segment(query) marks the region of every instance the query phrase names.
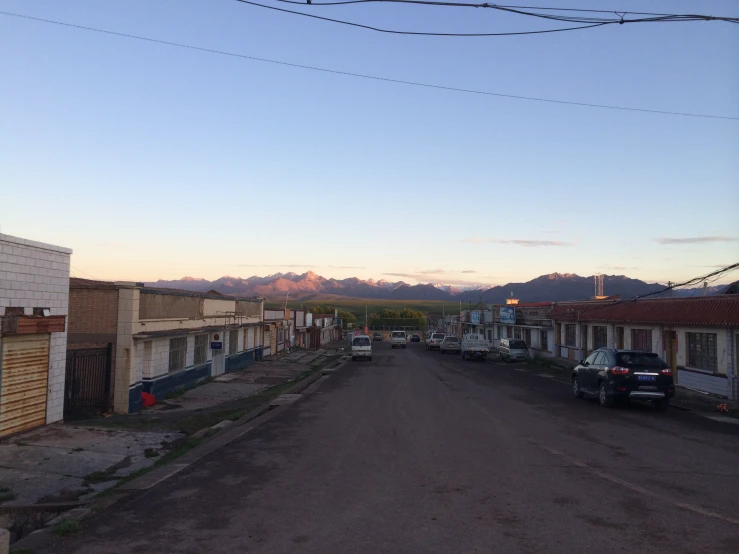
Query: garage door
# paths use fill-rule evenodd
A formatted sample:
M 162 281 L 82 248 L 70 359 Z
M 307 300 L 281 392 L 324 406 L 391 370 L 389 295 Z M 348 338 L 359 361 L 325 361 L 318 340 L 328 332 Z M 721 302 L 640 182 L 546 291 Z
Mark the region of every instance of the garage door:
M 49 359 L 50 334 L 3 337 L 0 376 L 0 438 L 45 424 Z

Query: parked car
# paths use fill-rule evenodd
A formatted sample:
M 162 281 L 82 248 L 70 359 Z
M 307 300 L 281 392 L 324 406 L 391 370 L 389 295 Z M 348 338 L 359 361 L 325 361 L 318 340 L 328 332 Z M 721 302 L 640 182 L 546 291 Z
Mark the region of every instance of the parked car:
M 391 347 L 394 348 L 399 347 L 406 348 L 407 338 L 405 331 L 393 331 L 391 335 Z
M 446 335 L 443 339 L 439 347 L 441 354 L 452 353 L 459 353 L 461 346 L 459 339 L 457 337 Z
M 367 359 L 372 362 L 372 342 L 369 336 L 365 335 L 354 336 L 352 343 L 352 361 L 359 359 Z
M 411 338 L 411 342 L 415 342 L 420 343 L 421 341 L 420 336 L 416 334 L 413 334 Z
M 442 342 L 445 336 L 445 333 L 432 333 L 427 341 L 426 346 L 427 350 L 439 349 Z
M 382 341 L 383 339 L 381 333 L 374 333 L 373 336 L 373 341 Z
M 526 360 L 529 356 L 528 347 L 524 341 L 519 339 L 500 339 L 499 352 L 501 359 L 510 361 L 519 360 Z
M 463 335 L 461 343 L 461 348 L 462 358 L 466 360 L 469 359 L 486 360 L 490 350 L 490 342 L 486 339 L 484 334 L 478 333 L 468 333 Z
M 669 366 L 656 354 L 644 351 L 607 349 L 603 347 L 593 352 L 574 369 L 572 375 L 572 390 L 575 397 L 580 398 L 586 395 L 597 396 L 601 406 L 609 407 L 617 400 L 644 400 L 651 401 L 657 409 L 664 410 L 669 406 L 670 398 L 674 397 L 675 392 L 672 372 Z

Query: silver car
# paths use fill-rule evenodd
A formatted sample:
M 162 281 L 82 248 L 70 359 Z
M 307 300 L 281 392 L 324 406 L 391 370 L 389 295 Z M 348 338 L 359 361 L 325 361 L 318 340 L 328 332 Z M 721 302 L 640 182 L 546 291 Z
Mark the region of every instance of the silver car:
M 452 353 L 459 353 L 461 348 L 461 344 L 458 338 L 454 336 L 445 336 L 442 341 L 439 347 L 441 353 L 443 354 L 451 352 Z

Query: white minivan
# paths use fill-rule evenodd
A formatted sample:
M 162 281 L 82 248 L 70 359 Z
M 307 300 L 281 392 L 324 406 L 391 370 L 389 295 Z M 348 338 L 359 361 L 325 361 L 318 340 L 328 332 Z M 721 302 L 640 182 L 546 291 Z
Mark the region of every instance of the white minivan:
M 527 345 L 523 340 L 517 339 L 500 339 L 499 352 L 501 360 L 513 361 L 518 360 L 525 360 L 529 358 L 529 353 Z
M 366 335 L 358 335 L 353 338 L 352 343 L 352 361 L 359 359 L 366 359 L 372 362 L 372 341 L 370 337 Z

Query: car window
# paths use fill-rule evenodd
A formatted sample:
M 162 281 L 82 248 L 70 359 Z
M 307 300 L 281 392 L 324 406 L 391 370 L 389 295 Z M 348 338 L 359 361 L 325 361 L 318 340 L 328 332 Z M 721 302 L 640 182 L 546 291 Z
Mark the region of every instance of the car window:
M 371 345 L 369 337 L 358 337 L 353 339 L 353 346 L 369 346 Z
M 593 353 L 585 359 L 585 363 L 588 364 L 594 364 L 594 361 L 597 357 L 599 353 L 600 352 L 595 352 Z
M 595 362 L 591 362 L 595 365 L 604 365 L 606 362 L 606 357 L 604 353 L 600 352 L 598 352 L 597 354 L 596 352 L 596 357 L 594 358 Z
M 621 353 L 617 354 L 617 365 L 630 368 L 635 367 L 659 369 L 666 367 L 665 363 L 657 354 L 633 352 L 634 353 Z
M 443 339 L 445 335 L 440 333 L 436 333 L 431 337 L 434 339 Z
M 448 342 L 455 343 L 459 342 L 459 339 L 456 337 L 445 337 L 444 342 Z
M 525 342 L 521 340 L 514 340 L 510 341 L 510 348 L 515 349 L 527 349 L 527 346 Z
M 405 332 L 393 332 L 392 335 L 392 337 L 397 338 L 401 338 L 405 337 Z

